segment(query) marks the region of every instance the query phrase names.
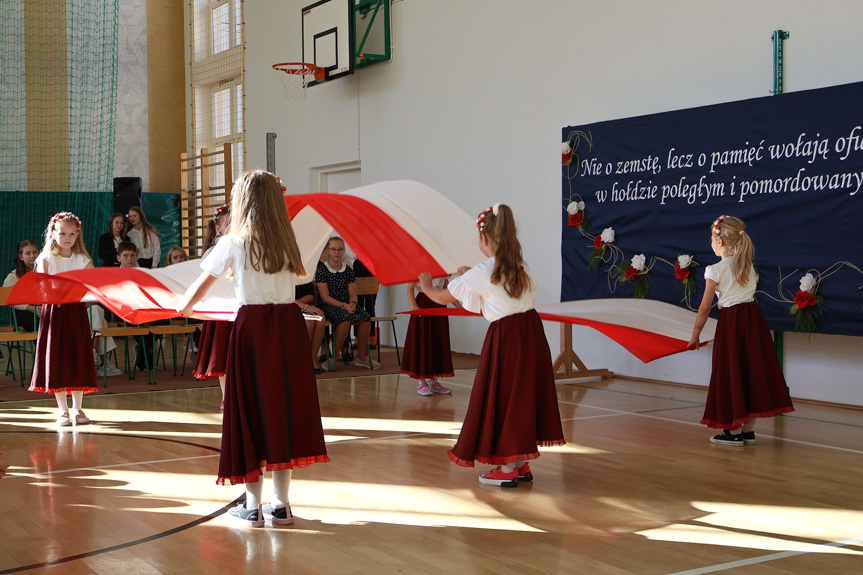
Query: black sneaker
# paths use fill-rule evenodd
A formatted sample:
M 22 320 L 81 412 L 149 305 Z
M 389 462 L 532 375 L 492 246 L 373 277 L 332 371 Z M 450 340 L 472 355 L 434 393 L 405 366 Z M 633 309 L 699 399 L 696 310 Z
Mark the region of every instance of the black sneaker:
M 742 432 L 743 439 L 744 443 L 748 445 L 756 443 L 756 439 L 754 431 L 749 431 L 751 432 Z
M 236 507 L 232 508 L 228 511 L 228 517 L 233 523 L 243 525 L 249 527 L 263 527 L 265 523 L 261 511 L 260 507 L 255 509 L 250 510 L 246 509 L 244 503 L 240 503 Z
M 726 429 L 721 434 L 711 437 L 710 441 L 713 443 L 722 445 L 735 446 L 739 447 L 744 445 L 744 437 L 742 433 L 734 435 L 730 431 Z
M 284 525 L 288 525 L 293 524 L 293 518 L 292 514 L 287 507 L 274 508 L 270 503 L 263 506 L 263 513 L 264 517 L 271 520 L 273 524 Z

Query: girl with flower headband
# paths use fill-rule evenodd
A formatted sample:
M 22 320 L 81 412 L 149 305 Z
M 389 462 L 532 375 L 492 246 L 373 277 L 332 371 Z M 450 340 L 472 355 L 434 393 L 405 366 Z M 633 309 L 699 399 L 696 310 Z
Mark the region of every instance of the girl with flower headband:
M 699 343 L 699 337 L 711 310 L 714 294 L 718 297 L 719 314 L 713 345 L 712 369 L 704 415 L 700 422 L 712 428 L 723 429 L 722 433 L 711 438 L 712 443 L 737 447 L 756 442 L 754 428 L 757 418 L 770 417 L 794 410 L 774 345 L 764 315 L 754 299 L 757 277 L 753 266 L 754 246 L 742 220 L 731 216 L 721 216 L 711 224 L 711 247 L 721 261 L 705 268 L 705 292 L 698 311 L 691 339 L 687 348 L 696 349 Z
M 455 446 L 447 452 L 451 460 L 459 465 L 473 467 L 474 461 L 499 466 L 479 476 L 479 481 L 484 484 L 512 487 L 534 479 L 528 461 L 539 456 L 538 447 L 565 444 L 559 413 L 550 351 L 538 313 L 534 309 L 536 286 L 523 259 L 512 211 L 507 205 L 496 204 L 481 213 L 477 219 L 480 251 L 490 259 L 472 268 L 458 268 L 461 275 L 444 288 L 435 288 L 430 273 L 422 273 L 418 278 L 423 291 L 434 302 L 444 305 L 460 300 L 466 310 L 482 314 L 491 322 L 483 346 L 464 423 Z
M 295 285 L 306 273 L 285 205 L 281 187 L 273 174 L 258 169 L 242 173 L 233 186 L 230 233 L 222 238 L 201 262 L 202 273 L 181 299 L 177 312 L 187 316 L 219 278 L 232 271 L 235 281 L 235 292 L 240 305 L 229 347 L 226 397 L 217 483 L 246 484 L 246 500 L 229 511 L 231 521 L 250 527 L 262 527 L 266 517 L 276 524 L 293 524 L 288 491 L 293 468 L 329 461 L 324 440 L 316 382 L 310 357 L 311 349 L 301 308 L 295 302 Z M 272 472 L 273 495 L 270 504 L 262 505 L 262 467 Z
M 234 323 L 230 321 L 205 320 L 201 326 L 193 370 L 193 375 L 200 380 L 218 377 L 222 395 L 220 409 L 224 410 L 228 350 L 228 346 Z M 207 224 L 204 237 L 204 259 L 208 255 L 222 236 L 226 235 L 230 227 L 231 215 L 231 204 L 225 204 L 217 209 Z
M 58 426 L 81 425 L 91 422 L 82 409 L 83 394 L 98 392 L 86 303 L 68 303 L 60 305 L 42 305 L 41 318 L 38 328 L 37 345 L 30 391 L 54 394 L 60 411 L 57 421 Z M 81 222 L 72 212 L 60 212 L 51 218 L 45 232 L 45 246 L 35 262 L 35 271 L 53 275 L 62 272 L 94 267 L 81 235 Z M 71 395 L 74 418 L 70 417 L 67 395 Z

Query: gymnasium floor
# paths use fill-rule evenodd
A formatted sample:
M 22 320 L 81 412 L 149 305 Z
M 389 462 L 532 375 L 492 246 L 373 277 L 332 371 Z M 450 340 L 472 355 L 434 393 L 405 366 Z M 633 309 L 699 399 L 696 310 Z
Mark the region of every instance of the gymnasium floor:
M 454 441 L 467 405 L 473 370 L 461 370 L 446 382 L 454 391 L 452 396 L 419 397 L 405 376 L 380 375 L 318 381 L 330 462 L 295 471 L 291 489 L 295 525 L 254 529 L 232 527 L 223 514 L 243 492 L 242 488 L 214 485 L 220 433 L 219 388 L 91 396 L 84 405 L 94 425 L 57 431 L 54 399 L 0 403 L 0 450 L 13 466 L 0 484 L 0 573 L 133 574 L 287 573 L 296 574 L 483 573 L 696 574 L 862 573 L 863 565 L 863 411 L 798 403 L 798 412 L 758 424 L 758 445 L 739 448 L 710 445 L 707 430 L 698 424 L 705 395 L 703 390 L 617 379 L 557 386 L 568 445 L 546 449 L 532 466 L 536 481 L 510 489 L 480 485 L 475 476 L 488 468 L 463 469 L 449 462 L 445 451 Z

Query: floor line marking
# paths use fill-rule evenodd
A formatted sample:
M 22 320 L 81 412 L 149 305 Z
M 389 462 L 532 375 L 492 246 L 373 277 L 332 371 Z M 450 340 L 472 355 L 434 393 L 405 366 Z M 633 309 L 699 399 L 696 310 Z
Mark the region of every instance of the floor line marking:
M 824 544 L 814 545 L 809 549 L 794 551 L 785 551 L 742 560 L 735 561 L 699 568 L 683 571 L 676 572 L 669 575 L 698 575 L 716 572 L 739 567 L 743 567 L 804 554 L 824 552 L 831 548 L 843 547 L 863 542 L 863 537 L 858 537 L 839 541 L 829 542 Z

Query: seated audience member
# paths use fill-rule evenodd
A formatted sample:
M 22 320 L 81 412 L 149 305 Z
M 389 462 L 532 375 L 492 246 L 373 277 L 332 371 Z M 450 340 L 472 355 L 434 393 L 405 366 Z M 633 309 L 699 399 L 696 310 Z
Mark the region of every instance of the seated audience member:
M 167 252 L 166 257 L 165 265 L 166 267 L 173 264 L 189 261 L 189 258 L 184 249 L 180 247 L 173 247 Z
M 155 337 L 151 334 L 135 337 L 137 344 L 135 356 L 136 369 L 143 371 L 155 368 Z M 133 242 L 122 242 L 118 248 L 118 253 L 117 257 L 121 268 L 131 268 L 138 267 L 138 248 Z M 145 353 L 141 352 L 145 349 Z
M 367 353 L 370 330 L 370 315 L 364 310 L 359 308 L 357 304 L 356 284 L 353 270 L 343 260 L 345 251 L 344 242 L 341 238 L 333 237 L 327 242 L 328 257 L 318 269 L 315 278 L 324 315 L 334 328 L 335 349 L 340 349 L 349 334 L 351 324 L 359 326 L 357 338 L 357 355 L 354 365 L 376 370 L 381 364 L 367 357 Z
M 138 266 L 148 268 L 157 268 L 159 264 L 161 255 L 161 247 L 159 234 L 155 227 L 149 223 L 142 209 L 138 206 L 132 206 L 127 215 L 128 219 L 127 232 L 128 239 L 134 243 L 139 248 L 138 257 L 139 259 Z
M 16 267 L 6 277 L 3 283 L 3 287 L 13 287 L 21 277 L 27 273 L 34 271 L 35 261 L 40 252 L 36 243 L 31 240 L 24 240 L 19 243 L 14 261 Z M 15 313 L 15 318 L 18 326 L 23 329 L 31 332 L 36 331 L 36 318 L 39 312 L 38 307 L 33 305 L 14 305 Z
M 313 305 L 315 301 L 314 285 L 310 283 L 295 286 L 295 302 L 301 309 L 306 316 L 306 324 L 310 337 L 312 353 L 312 361 L 315 368 L 315 373 L 319 374 L 327 371 L 326 365 L 321 363 L 318 356 L 324 337 L 324 321 L 315 319 L 310 316 L 316 316 L 323 317 L 323 311 Z
M 125 221 L 123 214 L 117 213 L 113 213 L 109 220 L 108 231 L 100 236 L 98 247 L 98 255 L 102 260 L 102 267 L 118 267 L 119 265 L 116 258 L 117 250 L 121 242 L 128 239 L 124 231 Z

